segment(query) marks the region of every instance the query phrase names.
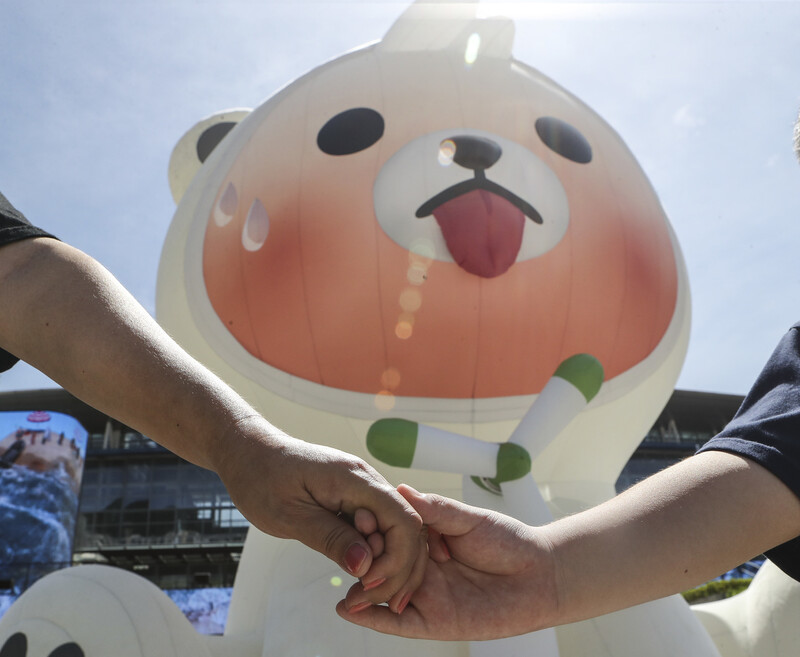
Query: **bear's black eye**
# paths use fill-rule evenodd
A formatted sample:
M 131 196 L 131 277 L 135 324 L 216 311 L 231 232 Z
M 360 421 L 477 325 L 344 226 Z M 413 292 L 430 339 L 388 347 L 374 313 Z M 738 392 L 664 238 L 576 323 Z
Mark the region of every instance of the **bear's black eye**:
M 320 130 L 317 137 L 317 146 L 324 152 L 330 155 L 348 155 L 365 149 L 377 142 L 382 137 L 384 130 L 384 119 L 377 111 L 367 108 L 353 108 L 340 113 L 328 120 Z
M 204 162 L 215 148 L 217 147 L 222 140 L 237 124 L 234 122 L 223 122 L 212 125 L 199 136 L 196 146 L 197 155 L 200 162 Z
M 58 647 L 50 653 L 49 657 L 85 657 L 84 653 L 78 644 L 71 642 L 62 645 Z
M 542 117 L 536 120 L 535 127 L 537 132 L 542 141 L 553 151 L 574 162 L 583 164 L 588 163 L 592 160 L 592 148 L 586 139 L 576 128 L 562 120 L 552 117 Z
M 27 651 L 27 636 L 23 633 L 17 632 L 8 638 L 0 650 L 0 657 L 26 657 Z

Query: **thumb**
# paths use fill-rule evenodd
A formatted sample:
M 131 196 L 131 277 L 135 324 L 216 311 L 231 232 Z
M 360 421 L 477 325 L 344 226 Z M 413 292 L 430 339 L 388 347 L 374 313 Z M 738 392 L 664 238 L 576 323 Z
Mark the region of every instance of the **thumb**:
M 295 537 L 310 548 L 320 552 L 338 564 L 344 570 L 354 576 L 360 578 L 368 572 L 373 559 L 372 551 L 366 539 L 358 531 L 342 518 L 323 508 L 310 509 L 305 517 L 299 519 L 295 526 Z
M 405 484 L 401 484 L 397 488 L 398 492 L 404 497 L 419 514 L 424 523 L 441 534 L 449 536 L 460 536 L 469 532 L 487 517 L 486 511 L 437 494 L 424 494 Z

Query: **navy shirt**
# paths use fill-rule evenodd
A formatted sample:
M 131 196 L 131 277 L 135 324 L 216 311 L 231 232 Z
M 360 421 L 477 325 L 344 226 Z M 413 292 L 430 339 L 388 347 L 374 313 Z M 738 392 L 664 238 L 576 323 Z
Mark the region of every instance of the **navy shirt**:
M 800 498 L 800 323 L 797 323 L 784 335 L 733 419 L 721 432 L 702 447 L 699 451 L 719 450 L 743 456 L 761 465 L 772 472 Z M 800 581 L 800 536 L 765 553 L 773 562 L 791 577 Z
M 50 234 L 30 224 L 24 216 L 11 205 L 4 195 L 0 194 L 0 247 L 9 243 L 33 237 L 53 237 Z M 17 358 L 0 348 L 0 372 L 7 370 L 19 360 Z M 0 251 L 0 257 L 2 257 L 2 251 Z

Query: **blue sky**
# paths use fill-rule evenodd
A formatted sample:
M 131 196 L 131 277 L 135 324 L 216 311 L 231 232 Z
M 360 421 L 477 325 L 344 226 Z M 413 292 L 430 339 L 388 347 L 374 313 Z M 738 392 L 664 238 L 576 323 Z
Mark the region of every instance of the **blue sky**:
M 648 174 L 676 231 L 687 262 L 693 298 L 693 325 L 689 352 L 678 386 L 685 389 L 745 393 L 784 330 L 800 319 L 800 168 L 791 151 L 792 126 L 800 104 L 800 1 L 714 2 L 482 3 L 517 20 L 514 56 L 541 70 L 593 107 L 621 134 Z M 95 257 L 108 267 L 150 312 L 154 312 L 156 273 L 161 246 L 174 210 L 166 174 L 170 152 L 181 135 L 201 118 L 228 107 L 255 107 L 281 87 L 323 61 L 382 36 L 408 3 L 209 0 L 167 0 L 114 3 L 103 0 L 4 0 L 0 32 L 0 131 L 0 190 L 32 220 Z M 25 365 L 0 376 L 0 390 L 49 387 L 55 384 Z

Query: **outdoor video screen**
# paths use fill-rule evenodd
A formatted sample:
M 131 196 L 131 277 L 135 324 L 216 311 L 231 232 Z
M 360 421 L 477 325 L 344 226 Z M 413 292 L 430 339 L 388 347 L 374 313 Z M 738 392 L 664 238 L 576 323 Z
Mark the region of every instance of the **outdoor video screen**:
M 37 410 L 22 412 L 0 412 L 0 527 L 0 570 L 8 573 L 23 567 L 29 570 L 40 564 L 64 564 L 70 561 L 78 507 L 79 493 L 86 452 L 87 432 L 77 420 L 65 414 Z M 19 572 L 14 579 L 27 575 Z
M 164 591 L 181 610 L 198 633 L 210 635 L 220 635 L 224 633 L 226 623 L 233 589 L 229 587 L 219 587 L 217 588 L 193 589 L 169 589 Z

